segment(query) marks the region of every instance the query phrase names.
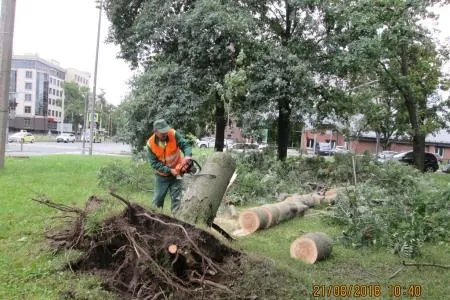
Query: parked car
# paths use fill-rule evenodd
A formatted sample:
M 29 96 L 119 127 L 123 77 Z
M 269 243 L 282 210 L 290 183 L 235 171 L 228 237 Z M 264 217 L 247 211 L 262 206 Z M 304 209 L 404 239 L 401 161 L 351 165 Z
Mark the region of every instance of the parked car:
M 27 132 L 19 132 L 12 135 L 8 138 L 8 142 L 16 142 L 25 143 L 29 142 L 30 143 L 34 143 L 35 139 L 35 138 L 31 133 Z
M 445 173 L 450 173 L 450 163 L 446 164 L 442 169 L 442 172 Z
M 203 138 L 199 140 L 197 140 L 197 147 L 202 148 L 214 148 L 215 144 L 215 138 L 211 138 Z M 226 148 L 230 148 L 233 144 L 233 140 L 229 139 L 225 139 L 224 142 Z
M 70 142 L 74 143 L 76 139 L 75 135 L 71 133 L 63 133 L 56 137 L 57 144 L 58 143 L 62 142 L 66 143 Z
M 432 153 L 425 152 L 424 164 L 424 168 L 426 172 L 434 172 L 438 170 L 439 168 L 439 164 L 437 159 L 435 155 Z M 410 165 L 414 165 L 415 163 L 414 155 L 413 151 L 408 151 L 410 152 L 404 152 L 397 154 L 393 156 L 393 159 Z
M 203 138 L 197 141 L 197 147 L 202 148 L 213 148 L 215 144 L 215 139 L 213 138 Z
M 335 148 L 331 150 L 331 151 L 333 155 L 338 154 L 342 154 L 349 153 L 349 150 L 344 147 L 346 146 L 336 146 Z
M 245 152 L 256 152 L 261 151 L 263 150 L 259 149 L 259 145 L 255 143 L 235 143 L 237 144 L 233 144 L 230 148 L 231 151 L 240 153 Z
M 316 143 L 315 150 L 314 149 L 314 154 L 317 154 L 323 156 L 328 156 L 332 155 L 332 151 L 331 146 L 329 143 Z
M 384 159 L 389 159 L 393 158 L 394 155 L 399 154 L 398 152 L 394 151 L 381 151 L 383 152 L 379 152 L 377 158 Z

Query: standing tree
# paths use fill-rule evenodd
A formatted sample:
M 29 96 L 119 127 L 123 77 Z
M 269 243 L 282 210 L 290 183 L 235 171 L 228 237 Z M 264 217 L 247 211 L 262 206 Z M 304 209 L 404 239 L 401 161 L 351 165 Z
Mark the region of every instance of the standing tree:
M 316 53 L 319 49 L 319 44 L 322 34 L 316 17 L 319 12 L 318 2 L 312 1 L 270 0 L 246 0 L 239 2 L 242 7 L 251 11 L 259 30 L 257 40 L 260 46 L 257 50 L 255 61 L 251 63 L 247 69 L 248 95 L 248 101 L 261 110 L 266 115 L 276 114 L 278 122 L 277 129 L 278 159 L 282 160 L 286 159 L 291 126 L 291 120 L 293 113 L 297 116 L 302 115 L 304 121 L 314 108 L 310 97 L 314 86 L 315 61 Z
M 140 126 L 133 130 L 147 130 L 136 135 L 135 146 L 143 145 L 144 137 L 151 129 L 151 123 L 154 118 L 162 115 L 175 125 L 185 121 L 184 125 L 208 123 L 211 119 L 211 112 L 215 113 L 216 133 L 216 151 L 222 151 L 224 144 L 225 114 L 224 103 L 215 88 L 217 83 L 222 84 L 225 76 L 232 68 L 230 61 L 230 48 L 239 53 L 252 33 L 245 12 L 230 1 L 206 0 L 189 1 L 135 0 L 130 1 L 114 0 L 106 0 L 105 8 L 112 25 L 110 29 L 110 40 L 121 46 L 121 57 L 127 60 L 135 67 L 142 66 L 144 73 L 134 81 L 134 96 L 140 104 L 129 106 L 143 110 L 133 114 Z
M 442 108 L 443 102 L 438 100 L 437 93 L 440 78 L 442 78 L 441 69 L 442 63 L 447 57 L 437 49 L 437 45 L 430 33 L 423 25 L 423 20 L 437 18 L 429 10 L 430 6 L 446 1 L 431 0 L 389 1 L 371 1 L 366 0 L 350 2 L 329 1 L 324 19 L 325 27 L 329 34 L 328 45 L 329 49 L 333 49 L 333 55 L 339 62 L 340 75 L 347 75 L 346 79 L 351 83 L 355 74 L 367 74 L 377 79 L 379 87 L 394 101 L 393 106 L 398 108 L 399 116 L 407 116 L 407 118 L 396 118 L 397 123 L 407 121 L 409 126 L 408 132 L 412 139 L 416 165 L 420 170 L 424 169 L 425 138 L 427 134 L 437 130 L 442 124 L 440 112 Z M 399 129 L 404 124 L 398 124 Z
M 63 86 L 65 98 L 64 114 L 65 118 L 64 122 L 69 122 L 76 126 L 84 124 L 84 110 L 85 100 L 86 96 L 89 91 L 87 87 L 80 87 L 77 83 L 73 82 L 65 82 Z

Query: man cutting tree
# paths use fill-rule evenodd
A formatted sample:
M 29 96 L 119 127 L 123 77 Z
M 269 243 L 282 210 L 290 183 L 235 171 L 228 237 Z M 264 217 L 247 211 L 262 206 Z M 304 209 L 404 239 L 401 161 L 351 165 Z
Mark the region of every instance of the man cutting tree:
M 147 143 L 148 155 L 151 166 L 156 171 L 155 178 L 155 191 L 153 200 L 153 204 L 159 208 L 163 207 L 165 197 L 168 191 L 170 191 L 171 201 L 171 211 L 174 212 L 179 209 L 182 195 L 182 181 L 177 178 L 185 167 L 187 167 L 192 155 L 192 150 L 190 145 L 180 134 L 170 127 L 164 119 L 159 119 L 154 122 L 153 127 L 154 134 L 148 139 Z

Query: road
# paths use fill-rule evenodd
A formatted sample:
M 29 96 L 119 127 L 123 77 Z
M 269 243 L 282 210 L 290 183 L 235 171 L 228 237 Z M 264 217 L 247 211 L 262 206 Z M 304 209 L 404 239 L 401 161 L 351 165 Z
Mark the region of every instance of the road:
M 6 156 L 35 156 L 44 155 L 67 154 L 82 154 L 82 142 L 68 143 L 44 142 L 36 142 L 32 144 L 28 143 L 24 143 L 21 151 L 21 144 L 17 143 L 8 143 L 6 146 Z M 93 155 L 131 155 L 131 149 L 130 145 L 125 145 L 121 143 L 95 143 L 93 146 Z M 85 152 L 87 156 L 89 153 L 89 143 L 85 143 Z

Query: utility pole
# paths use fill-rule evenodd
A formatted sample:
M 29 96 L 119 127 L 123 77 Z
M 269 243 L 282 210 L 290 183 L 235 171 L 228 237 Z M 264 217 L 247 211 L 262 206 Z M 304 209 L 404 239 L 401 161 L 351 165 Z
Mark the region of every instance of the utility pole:
M 98 26 L 97 39 L 96 52 L 95 63 L 94 76 L 93 91 L 92 112 L 91 117 L 90 136 L 90 140 L 89 155 L 92 155 L 94 134 L 95 114 L 96 90 L 97 78 L 98 61 L 99 47 L 100 36 L 101 24 L 101 19 L 103 0 L 98 0 L 100 1 L 97 1 L 98 6 L 96 7 L 99 9 Z
M 16 0 L 2 0 L 1 5 L 0 30 L 0 106 L 0 169 L 4 169 L 5 159 L 5 151 L 7 140 L 6 132 L 9 115 L 8 116 L 9 100 L 10 77 L 13 42 L 14 24 Z
M 86 154 L 85 153 L 86 135 L 86 131 L 88 123 L 88 114 L 89 96 L 89 91 L 87 91 L 85 100 L 84 119 L 83 129 L 82 142 L 82 155 Z

